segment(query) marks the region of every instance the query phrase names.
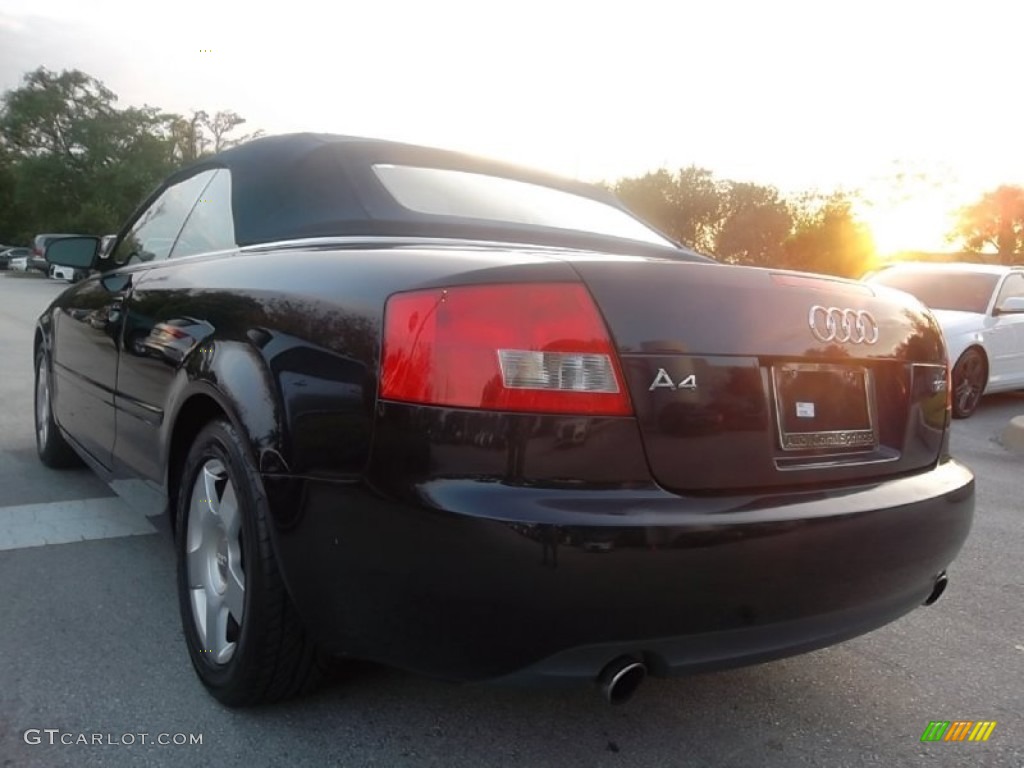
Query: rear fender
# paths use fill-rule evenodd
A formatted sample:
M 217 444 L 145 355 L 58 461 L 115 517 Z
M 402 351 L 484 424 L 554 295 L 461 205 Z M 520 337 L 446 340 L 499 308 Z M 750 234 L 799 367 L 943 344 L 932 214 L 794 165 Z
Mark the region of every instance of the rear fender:
M 198 412 L 206 413 L 211 401 L 225 415 L 246 441 L 250 457 L 260 470 L 284 471 L 284 461 L 281 455 L 281 439 L 283 432 L 282 409 L 265 362 L 255 349 L 246 343 L 208 339 L 188 357 L 169 393 L 168 417 L 164 421 L 161 432 L 161 464 L 164 468 L 164 485 L 172 499 L 176 478 L 172 476 L 176 457 L 175 432 L 185 427 L 185 421 Z

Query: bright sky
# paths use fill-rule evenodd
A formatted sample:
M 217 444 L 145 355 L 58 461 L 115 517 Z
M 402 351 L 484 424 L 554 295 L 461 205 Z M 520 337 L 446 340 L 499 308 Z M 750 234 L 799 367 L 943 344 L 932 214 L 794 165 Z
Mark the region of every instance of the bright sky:
M 23 73 L 42 65 L 54 70 L 76 67 L 100 79 L 127 104 L 148 104 L 175 111 L 233 109 L 270 133 L 313 130 L 392 138 L 482 153 L 594 181 L 697 163 L 720 177 L 775 185 L 788 194 L 814 187 L 862 189 L 872 202 L 863 212 L 883 253 L 898 249 L 944 250 L 950 210 L 1002 183 L 1024 184 L 1019 77 L 1024 5 L 1010 0 L 858 0 L 744 0 L 607 2 L 600 0 L 430 0 L 293 0 L 271 3 L 180 0 L 166 5 L 110 0 L 5 0 L 0 15 L 0 91 L 19 86 Z

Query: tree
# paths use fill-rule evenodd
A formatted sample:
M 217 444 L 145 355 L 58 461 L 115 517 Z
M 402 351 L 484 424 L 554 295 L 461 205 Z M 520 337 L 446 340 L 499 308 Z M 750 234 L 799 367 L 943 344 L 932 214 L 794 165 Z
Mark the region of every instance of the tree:
M 232 110 L 216 112 L 211 119 L 205 112 L 196 113 L 201 116 L 201 122 L 210 134 L 214 154 L 263 135 L 261 130 L 232 139 L 227 138 L 227 134 L 231 132 L 237 127 L 246 123 L 245 119 Z
M 3 94 L 0 104 L 0 242 L 27 241 L 37 232 L 72 231 L 106 234 L 115 231 L 138 204 L 172 171 L 209 153 L 258 135 L 230 138 L 231 131 L 246 121 L 234 112 L 217 112 L 212 119 L 201 110 L 188 119 L 147 106 L 118 109 L 116 95 L 96 79 L 78 70 L 55 73 L 42 67 L 24 76 L 22 85 Z
M 123 219 L 174 165 L 161 129 L 162 115 L 150 107 L 122 109 L 116 107 L 117 96 L 96 79 L 77 70 L 54 73 L 42 67 L 25 75 L 22 87 L 4 93 L 0 110 L 0 144 L 9 159 L 13 190 L 13 204 L 20 210 L 15 238 L 25 242 L 38 231 L 82 231 L 103 234 L 114 231 Z
M 711 171 L 691 165 L 673 174 L 664 169 L 638 177 L 622 179 L 615 185 L 615 191 L 631 210 L 675 240 L 699 251 L 710 253 L 714 251 L 717 231 L 721 223 L 723 210 L 723 188 L 714 178 Z
M 113 112 L 116 96 L 99 81 L 77 70 L 65 71 L 58 74 L 41 67 L 25 75 L 22 87 L 8 92 L 3 97 L 2 116 L 0 120 L 0 140 L 11 151 L 24 157 L 57 156 L 72 165 L 76 165 L 87 148 L 84 144 L 83 128 L 91 121 L 108 116 Z
M 671 174 L 665 168 L 639 177 L 623 178 L 613 185 L 612 189 L 633 213 L 669 236 L 673 236 L 674 220 L 677 215 L 672 199 L 672 189 L 675 182 Z
M 794 231 L 784 244 L 782 267 L 845 277 L 858 278 L 874 263 L 876 252 L 870 230 L 853 215 L 853 200 L 840 190 L 824 197 L 815 193 L 805 195 L 794 203 L 795 217 Z
M 22 217 L 20 212 L 17 208 L 15 200 L 15 170 L 10 153 L 0 146 L 0 243 L 10 244 L 16 241 L 20 221 Z
M 202 129 L 203 124 L 206 119 L 206 113 L 202 111 L 194 111 L 191 117 L 187 119 L 179 115 L 169 115 L 167 119 L 170 137 L 173 147 L 173 153 L 176 160 L 184 166 L 207 154 L 206 149 L 209 145 L 209 139 L 204 136 Z
M 679 242 L 730 263 L 771 266 L 783 258 L 785 242 L 793 226 L 793 216 L 788 205 L 775 188 L 758 184 L 716 180 L 711 171 L 691 165 L 673 174 L 664 168 L 644 176 L 621 179 L 613 189 L 632 211 Z
M 1004 185 L 983 195 L 980 200 L 961 209 L 956 227 L 948 239 L 961 242 L 965 249 L 974 253 L 981 253 L 990 249 L 994 250 L 1000 262 L 1004 264 L 1013 264 L 1024 260 L 1024 187 Z
M 775 266 L 784 259 L 784 245 L 792 229 L 794 221 L 789 205 L 781 199 L 776 188 L 754 184 L 726 181 L 723 207 L 724 215 L 718 229 L 714 253 L 721 260 L 730 263 L 764 266 Z

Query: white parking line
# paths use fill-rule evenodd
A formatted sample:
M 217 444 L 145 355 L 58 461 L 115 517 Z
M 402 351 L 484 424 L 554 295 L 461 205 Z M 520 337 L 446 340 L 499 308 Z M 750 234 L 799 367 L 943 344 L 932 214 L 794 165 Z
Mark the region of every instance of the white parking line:
M 0 550 L 7 550 L 64 543 L 156 533 L 156 529 L 145 516 L 134 510 L 118 497 L 101 498 L 0 507 Z

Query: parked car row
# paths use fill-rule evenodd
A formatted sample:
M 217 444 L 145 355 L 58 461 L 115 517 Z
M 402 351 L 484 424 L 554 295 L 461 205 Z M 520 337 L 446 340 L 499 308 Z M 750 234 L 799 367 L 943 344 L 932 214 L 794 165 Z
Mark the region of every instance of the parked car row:
M 45 258 L 46 248 L 58 239 L 83 236 L 75 234 L 41 234 L 34 237 L 32 247 L 23 247 L 0 245 L 0 270 L 7 270 L 25 272 L 32 270 L 37 271 L 53 279 L 60 279 L 75 283 L 88 275 L 88 271 L 52 264 Z M 106 254 L 113 243 L 116 235 L 107 235 L 101 239 L 100 253 Z
M 31 250 L 23 247 L 15 247 L 5 246 L 0 251 L 0 270 L 26 271 L 28 258 L 31 254 Z
M 6 269 L 24 272 L 33 270 L 52 277 L 54 272 L 53 267 L 45 258 L 45 251 L 49 244 L 61 238 L 80 236 L 73 234 L 40 234 L 34 238 L 31 247 L 21 247 L 5 246 L 0 249 L 0 269 Z

